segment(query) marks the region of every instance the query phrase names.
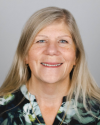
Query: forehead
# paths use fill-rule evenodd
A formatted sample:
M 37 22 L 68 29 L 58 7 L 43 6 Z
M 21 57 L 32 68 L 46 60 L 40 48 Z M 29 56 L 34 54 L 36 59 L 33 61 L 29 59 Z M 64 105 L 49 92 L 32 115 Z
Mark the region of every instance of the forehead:
M 68 26 L 63 22 L 54 22 L 45 27 L 41 30 L 39 32 L 36 36 L 41 35 L 66 35 L 66 34 L 70 36 L 71 38 L 71 35 L 69 31 Z

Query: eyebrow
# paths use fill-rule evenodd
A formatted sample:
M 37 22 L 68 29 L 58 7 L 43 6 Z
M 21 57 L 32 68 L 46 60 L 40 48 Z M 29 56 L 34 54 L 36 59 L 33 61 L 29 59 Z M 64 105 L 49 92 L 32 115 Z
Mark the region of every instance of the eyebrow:
M 62 37 L 66 37 L 73 38 L 69 35 L 61 35 L 63 36 L 58 36 L 58 38 Z M 38 35 L 35 37 L 44 37 L 49 38 L 47 36 L 43 35 Z

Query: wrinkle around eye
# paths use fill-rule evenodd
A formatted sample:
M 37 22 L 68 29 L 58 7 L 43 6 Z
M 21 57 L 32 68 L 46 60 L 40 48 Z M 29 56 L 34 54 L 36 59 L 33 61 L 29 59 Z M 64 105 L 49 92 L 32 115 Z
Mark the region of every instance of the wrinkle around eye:
M 36 43 L 43 43 L 47 41 L 44 40 L 40 40 L 36 41 Z
M 66 40 L 60 40 L 60 42 L 60 43 L 68 43 L 68 41 Z M 65 42 L 61 42 L 61 41 L 63 41 Z

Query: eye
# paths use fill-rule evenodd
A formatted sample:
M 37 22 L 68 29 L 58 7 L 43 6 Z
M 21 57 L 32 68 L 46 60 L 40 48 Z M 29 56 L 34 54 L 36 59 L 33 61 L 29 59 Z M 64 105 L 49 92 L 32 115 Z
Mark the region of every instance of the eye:
M 68 41 L 64 40 L 60 40 L 60 43 L 68 43 Z
M 44 43 L 46 41 L 44 40 L 40 40 L 35 43 Z

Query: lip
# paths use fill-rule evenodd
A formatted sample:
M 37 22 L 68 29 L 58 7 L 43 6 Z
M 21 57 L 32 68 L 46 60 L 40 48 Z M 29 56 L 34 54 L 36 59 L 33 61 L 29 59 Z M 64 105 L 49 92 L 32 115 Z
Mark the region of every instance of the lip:
M 62 64 L 64 63 L 52 62 L 41 62 L 43 63 L 51 65 Z
M 64 63 L 52 62 L 43 62 L 42 61 L 41 65 L 47 68 L 57 68 L 61 66 L 62 64 Z M 51 65 L 54 65 L 61 64 L 61 65 L 55 66 L 46 66 L 42 64 L 43 63 Z

